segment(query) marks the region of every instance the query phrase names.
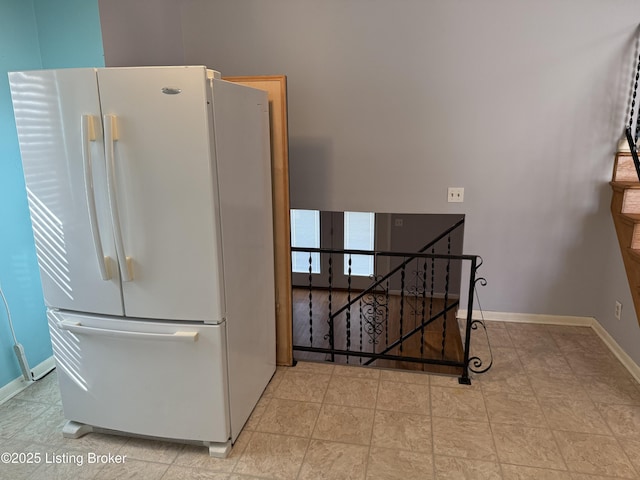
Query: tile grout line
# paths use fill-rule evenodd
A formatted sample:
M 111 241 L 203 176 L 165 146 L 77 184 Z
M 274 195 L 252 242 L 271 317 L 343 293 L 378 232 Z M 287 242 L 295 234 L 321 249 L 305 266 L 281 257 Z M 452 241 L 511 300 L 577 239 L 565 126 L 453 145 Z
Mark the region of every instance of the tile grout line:
M 502 463 L 498 451 L 494 433 L 493 426 L 487 405 L 487 401 L 485 393 L 482 384 L 479 380 L 475 380 L 479 382 L 479 390 L 482 397 L 485 412 L 489 429 L 491 436 L 492 445 L 496 455 L 496 462 L 501 475 L 503 479 L 505 476 L 502 466 Z M 487 339 L 489 342 L 489 333 L 487 330 Z
M 376 422 L 376 418 L 379 394 L 382 380 L 382 372 L 380 369 L 378 372 L 376 394 L 374 406 L 373 420 L 372 425 L 368 447 L 365 461 L 364 478 L 365 479 L 367 478 L 369 470 L 373 440 L 373 434 L 375 427 Z
M 584 392 L 586 400 L 597 412 L 599 417 L 608 429 L 611 434 L 598 433 L 594 433 L 572 430 L 564 430 L 553 428 L 549 421 L 547 414 L 541 409 L 555 442 L 558 447 L 560 446 L 558 436 L 561 433 L 574 433 L 584 435 L 605 437 L 608 438 L 613 438 L 620 447 L 619 449 L 631 466 L 635 473 L 637 473 L 635 466 L 621 446 L 618 438 L 613 432 L 607 421 L 602 416 L 596 407 L 594 402 L 585 390 Z M 565 352 L 554 336 L 552 331 L 546 328 L 545 332 L 550 338 L 560 354 L 570 368 L 571 373 L 570 375 L 576 378 L 580 378 L 568 361 Z M 560 457 L 561 457 L 567 470 L 566 471 L 570 473 L 580 473 L 570 470 L 566 459 L 560 448 Z M 532 390 L 539 405 L 541 398 L 537 390 L 532 387 Z M 530 372 L 526 372 L 528 382 L 530 383 Z
M 287 372 L 287 371 L 280 370 L 276 366 L 276 370 L 259 399 L 268 398 L 267 407 L 275 397 L 275 393 L 282 382 Z M 236 473 L 236 470 L 250 443 L 256 430 L 246 430 L 246 422 L 236 440 L 236 444 L 242 434 L 248 436 L 242 452 L 238 454 L 238 457 L 233 464 L 229 472 L 229 475 Z M 270 386 L 272 390 L 268 397 L 262 397 Z M 276 375 L 279 377 L 276 384 L 271 385 L 271 382 L 276 379 Z M 263 413 L 257 423 L 256 428 L 262 420 Z M 229 454 L 230 456 L 233 452 L 234 446 L 232 444 L 232 450 Z M 278 375 L 279 370 L 282 373 Z M 248 422 L 251 417 L 246 421 Z M 292 368 L 291 366 L 286 368 Z M 266 405 L 265 410 L 266 412 Z
M 634 464 L 630 459 L 614 433 L 606 419 L 602 415 L 595 405 L 595 402 L 591 399 L 586 390 L 583 389 L 587 400 L 592 404 L 600 417 L 604 422 L 604 423 L 609 430 L 611 434 L 610 438 L 613 438 L 620 447 L 620 450 L 629 464 L 636 474 L 638 473 Z M 554 344 L 567 364 L 573 376 L 577 378 L 584 377 L 577 373 L 566 355 L 564 350 L 547 326 L 547 331 Z M 571 472 L 564 454 L 560 448 L 560 454 L 567 469 L 567 471 Z M 559 430 L 551 429 L 554 439 L 559 448 L 558 434 L 554 433 Z M 534 392 L 534 396 L 538 399 L 539 397 L 535 389 Z M 600 342 L 604 344 L 604 343 L 600 337 L 598 337 Z M 572 432 L 575 433 L 585 433 L 583 432 Z M 621 363 L 617 357 L 617 361 Z M 546 417 L 543 410 L 543 415 Z M 603 436 L 610 436 L 600 434 Z
M 431 438 L 431 449 L 432 467 L 432 471 L 433 479 L 437 479 L 437 474 L 435 454 L 435 443 L 433 419 L 433 402 L 432 391 L 433 393 L 432 384 L 432 377 L 433 376 L 429 375 L 429 380 L 428 384 L 429 390 L 429 419 Z
M 255 432 L 253 431 L 248 431 L 248 438 L 245 445 L 243 450 L 242 453 L 241 452 L 231 468 L 230 472 L 227 473 L 231 474 L 236 473 L 236 469 L 241 459 L 244 455 Z
M 496 453 L 497 463 L 499 467 L 501 475 L 504 479 L 505 473 L 503 467 L 503 463 L 497 448 L 497 444 L 495 438 L 495 433 L 493 428 L 493 424 L 489 415 L 487 405 L 485 391 L 482 382 L 480 382 L 480 390 L 482 394 L 484 403 L 485 403 L 485 408 L 487 408 L 487 418 L 492 441 L 494 450 Z M 523 372 L 524 372 L 524 367 L 517 352 L 517 350 L 514 345 L 514 350 L 516 353 L 517 357 Z M 507 328 L 505 326 L 505 331 L 510 342 L 513 344 L 513 340 Z M 489 337 L 487 337 L 489 342 Z
M 556 435 L 540 403 L 540 398 L 536 389 L 534 388 L 530 378 L 530 373 L 525 369 L 527 381 L 532 391 L 537 404 L 541 411 L 544 419 L 556 445 L 558 448 L 559 453 L 567 472 L 572 473 L 564 454 L 563 453 Z M 558 343 L 551 333 L 548 328 L 544 328 L 545 334 L 549 337 L 560 353 L 562 357 L 569 367 L 573 375 L 576 375 Z
M 525 367 L 520 356 L 520 352 L 518 347 L 508 328 L 505 328 L 509 340 L 513 346 L 515 352 L 522 372 L 520 375 L 524 375 L 528 386 L 533 394 L 536 404 L 540 410 L 545 420 L 546 426 L 552 436 L 557 447 L 558 447 L 556 438 L 552 431 L 536 394 L 536 391 L 531 383 L 531 380 L 529 376 L 529 372 Z M 501 473 L 504 477 L 503 463 L 497 448 L 497 444 L 495 438 L 494 425 L 487 411 L 487 416 L 492 439 L 497 458 L 498 458 L 498 463 Z M 564 456 L 560 452 L 560 456 L 566 469 L 565 471 L 569 472 Z M 484 389 L 481 383 L 481 389 L 486 408 L 486 397 Z M 526 425 L 517 425 L 526 428 L 533 428 Z
M 307 457 L 316 427 L 321 414 L 324 408 L 325 400 L 331 381 L 335 374 L 335 364 L 333 364 L 329 377 L 329 381 L 328 381 L 322 396 L 322 399 L 320 403 L 320 408 L 317 415 L 312 429 L 308 439 L 307 440 L 307 444 L 301 461 L 294 479 L 299 479 L 301 474 L 304 463 Z

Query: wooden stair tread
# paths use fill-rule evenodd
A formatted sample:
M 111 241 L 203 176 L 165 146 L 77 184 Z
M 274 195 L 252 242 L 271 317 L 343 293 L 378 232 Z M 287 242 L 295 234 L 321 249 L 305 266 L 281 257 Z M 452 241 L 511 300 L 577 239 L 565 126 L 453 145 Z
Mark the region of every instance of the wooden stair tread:
M 617 181 L 630 181 L 634 182 L 638 180 L 638 176 L 632 156 L 630 152 L 626 153 L 618 152 L 615 159 L 613 176 L 612 180 Z
M 618 217 L 622 223 L 623 222 L 626 225 L 633 227 L 637 226 L 635 225 L 640 225 L 640 213 L 618 213 Z
M 640 189 L 640 182 L 633 181 L 611 181 L 610 184 L 614 191 L 623 192 L 626 190 L 636 190 Z
M 611 211 L 626 273 L 638 322 L 640 323 L 640 227 L 640 188 L 637 170 L 630 152 L 617 152 L 615 160 L 611 184 L 613 192 L 611 200 Z
M 611 181 L 610 184 L 614 190 L 619 191 L 623 191 L 629 189 L 640 189 L 640 182 L 620 181 Z

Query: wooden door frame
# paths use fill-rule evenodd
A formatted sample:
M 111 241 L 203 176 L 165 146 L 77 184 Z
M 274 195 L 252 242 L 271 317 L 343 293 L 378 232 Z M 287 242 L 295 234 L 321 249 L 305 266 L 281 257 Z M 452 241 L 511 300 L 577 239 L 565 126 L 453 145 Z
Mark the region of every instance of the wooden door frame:
M 288 148 L 287 97 L 286 75 L 273 75 L 271 76 L 245 76 L 223 77 L 224 80 L 263 90 L 268 93 L 270 121 L 272 172 L 272 185 L 274 236 L 275 284 L 276 306 L 276 364 L 289 366 L 293 364 L 292 337 L 292 304 L 290 226 L 289 173 Z

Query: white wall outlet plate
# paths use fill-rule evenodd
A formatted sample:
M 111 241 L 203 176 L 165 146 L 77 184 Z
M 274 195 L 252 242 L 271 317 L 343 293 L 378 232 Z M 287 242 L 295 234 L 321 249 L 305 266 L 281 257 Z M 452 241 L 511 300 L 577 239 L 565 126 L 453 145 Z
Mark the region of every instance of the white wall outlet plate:
M 448 197 L 447 195 L 448 202 L 463 202 L 464 200 L 464 188 L 460 187 L 449 187 L 448 190 Z

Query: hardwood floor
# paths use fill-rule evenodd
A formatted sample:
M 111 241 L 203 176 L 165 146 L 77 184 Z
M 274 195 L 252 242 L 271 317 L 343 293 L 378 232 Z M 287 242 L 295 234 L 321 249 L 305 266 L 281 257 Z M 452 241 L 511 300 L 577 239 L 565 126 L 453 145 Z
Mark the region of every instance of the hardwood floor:
M 374 303 L 371 295 L 362 299 L 335 317 L 333 331 L 335 348 L 349 351 L 381 353 L 404 335 L 416 329 L 413 335 L 385 353 L 417 358 L 461 361 L 463 357 L 462 342 L 456 316 L 456 306 L 423 328 L 419 328 L 424 318 L 428 319 L 444 310 L 444 300 L 409 296 L 394 295 L 379 295 Z M 319 348 L 330 348 L 329 310 L 334 313 L 348 303 L 346 291 L 333 290 L 329 297 L 329 291 L 317 289 L 311 290 L 311 302 L 309 296 L 309 290 L 304 288 L 293 288 L 293 346 L 311 346 Z M 440 366 L 407 361 L 375 360 L 370 365 L 378 367 L 415 370 L 458 375 L 462 370 L 458 367 Z M 331 355 L 321 353 L 294 351 L 294 359 L 299 360 L 328 361 Z M 335 355 L 335 363 L 365 365 L 370 359 L 355 356 Z M 449 299 L 447 303 L 450 307 L 456 300 Z M 359 292 L 351 292 L 352 300 Z M 374 308 L 379 314 L 373 314 Z

